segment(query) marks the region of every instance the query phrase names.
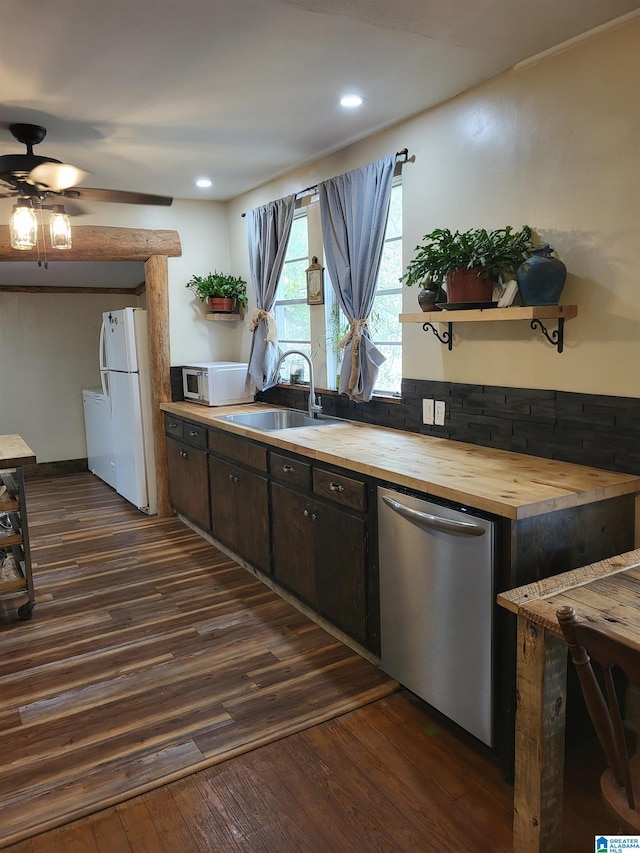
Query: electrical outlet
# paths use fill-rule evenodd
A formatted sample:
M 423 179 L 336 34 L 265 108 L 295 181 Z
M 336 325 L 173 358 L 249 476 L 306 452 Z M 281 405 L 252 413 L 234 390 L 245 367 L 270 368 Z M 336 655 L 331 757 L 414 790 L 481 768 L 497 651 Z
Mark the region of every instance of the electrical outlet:
M 435 424 L 438 425 L 443 426 L 445 421 L 445 416 L 446 410 L 444 401 L 435 401 Z
M 434 424 L 434 399 L 423 399 L 423 424 L 430 425 Z

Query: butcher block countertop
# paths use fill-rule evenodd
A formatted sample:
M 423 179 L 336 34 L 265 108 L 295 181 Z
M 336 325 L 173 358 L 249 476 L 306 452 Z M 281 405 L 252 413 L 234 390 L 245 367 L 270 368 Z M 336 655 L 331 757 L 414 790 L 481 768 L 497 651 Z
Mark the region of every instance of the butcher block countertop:
M 272 446 L 380 479 L 386 482 L 463 504 L 510 519 L 520 519 L 625 495 L 640 492 L 640 477 L 475 445 L 349 421 L 316 427 L 295 428 L 268 432 L 221 420 L 220 415 L 279 408 L 259 403 L 211 408 L 192 403 L 162 403 L 161 410 L 203 425 L 222 429 Z
M 0 435 L 0 469 L 9 469 L 35 462 L 36 457 L 32 450 L 24 441 L 20 435 L 14 434 L 8 435 Z

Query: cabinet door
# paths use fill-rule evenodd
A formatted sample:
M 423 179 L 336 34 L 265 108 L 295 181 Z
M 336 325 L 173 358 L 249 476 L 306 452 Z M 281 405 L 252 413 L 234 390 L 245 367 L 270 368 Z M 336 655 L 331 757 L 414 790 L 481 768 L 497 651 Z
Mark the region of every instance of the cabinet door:
M 313 536 L 314 532 L 312 501 L 301 494 L 275 483 L 272 486 L 272 508 L 273 566 L 275 579 L 308 603 L 315 607 L 316 597 Z
M 340 510 L 326 505 L 315 504 L 313 509 L 314 521 L 314 544 L 316 599 L 318 611 L 334 624 L 359 641 L 367 644 L 366 605 L 367 528 L 364 520 Z
M 269 572 L 271 568 L 271 552 L 269 530 L 268 482 L 266 478 L 242 469 L 238 469 L 236 487 L 238 527 L 236 533 L 236 551 L 251 563 L 264 571 Z
M 210 480 L 212 531 L 214 536 L 238 555 L 264 571 L 270 571 L 270 554 L 268 488 L 267 479 L 216 457 L 210 457 Z
M 216 457 L 210 457 L 209 477 L 211 504 L 211 529 L 215 538 L 228 547 L 235 551 L 236 547 L 238 524 L 238 513 L 236 496 L 237 490 L 236 484 L 237 474 L 234 466 Z
M 170 501 L 176 511 L 186 516 L 203 529 L 210 530 L 209 489 L 206 452 L 186 445 L 168 436 L 167 441 L 168 476 Z

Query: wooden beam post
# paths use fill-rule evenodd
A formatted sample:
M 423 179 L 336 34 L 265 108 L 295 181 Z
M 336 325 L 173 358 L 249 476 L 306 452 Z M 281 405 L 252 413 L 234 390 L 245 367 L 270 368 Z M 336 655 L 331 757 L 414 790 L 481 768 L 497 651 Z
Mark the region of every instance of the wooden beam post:
M 556 853 L 561 850 L 563 799 L 564 731 L 566 707 L 566 675 L 567 649 L 563 639 L 519 615 L 518 619 L 517 640 L 516 728 L 513 847 L 514 853 Z M 535 760 L 527 764 L 522 761 L 524 756 L 536 756 Z
M 157 510 L 160 517 L 172 515 L 172 510 L 169 498 L 167 456 L 163 413 L 160 409 L 160 404 L 171 400 L 168 292 L 168 257 L 155 254 L 145 262 L 146 296 L 152 408 L 152 423 L 154 442 L 157 491 Z

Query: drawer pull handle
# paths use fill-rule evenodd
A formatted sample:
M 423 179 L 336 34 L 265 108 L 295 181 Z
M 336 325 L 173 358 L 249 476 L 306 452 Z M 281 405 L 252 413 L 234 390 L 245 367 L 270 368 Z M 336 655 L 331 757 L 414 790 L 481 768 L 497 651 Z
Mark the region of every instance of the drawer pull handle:
M 188 451 L 187 451 L 183 449 L 181 450 L 180 451 L 180 455 L 183 459 L 187 460 L 188 458 Z
M 303 513 L 304 517 L 308 518 L 310 515 L 310 510 L 308 507 L 304 509 Z
M 287 473 L 291 473 L 295 470 L 293 466 L 288 464 L 284 464 L 282 467 L 283 472 Z
M 338 492 L 342 492 L 344 491 L 344 487 L 339 483 L 333 482 L 333 481 L 329 483 L 329 487 L 331 491 Z
M 169 424 L 169 428 L 172 429 L 177 429 L 178 427 L 178 423 L 176 422 L 170 422 Z
M 235 474 L 231 473 L 228 475 L 230 480 L 235 484 L 239 483 L 238 482 L 238 478 Z
M 189 435 L 191 437 L 195 437 L 199 435 L 199 431 L 197 430 L 190 430 Z

